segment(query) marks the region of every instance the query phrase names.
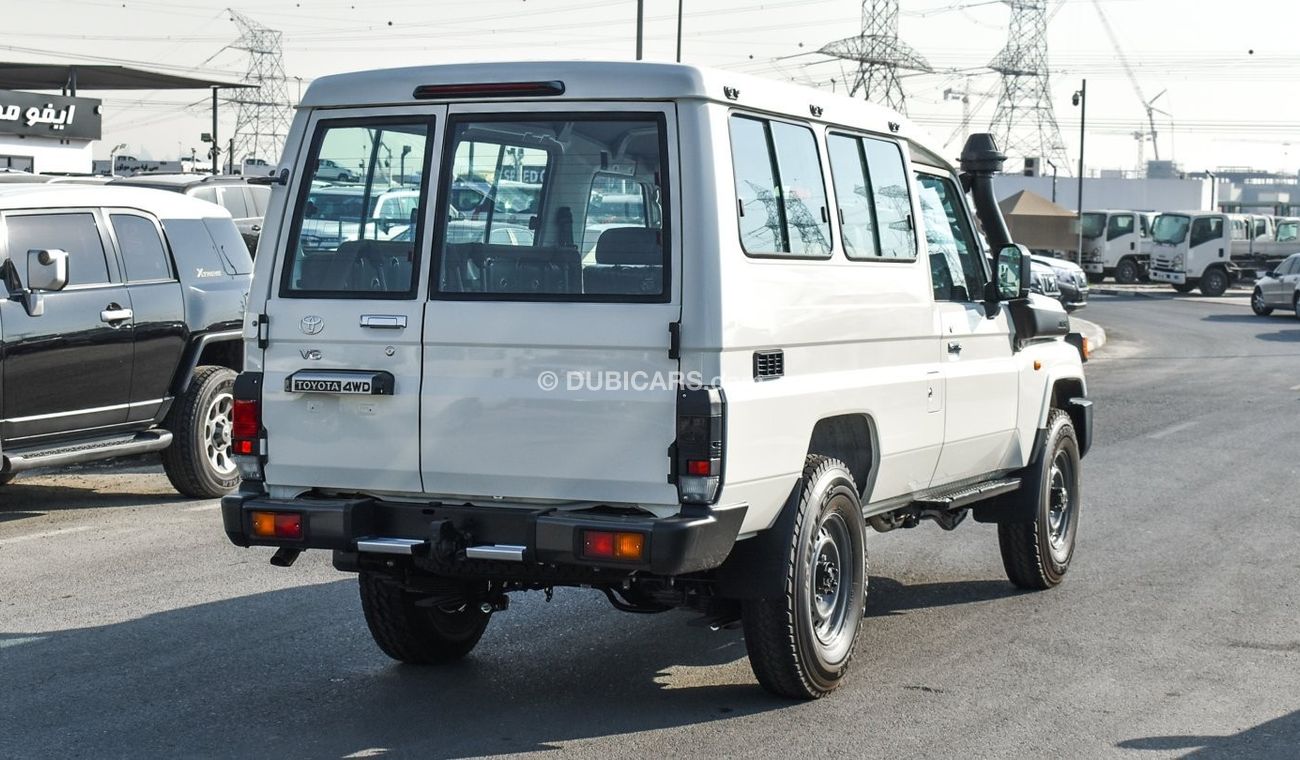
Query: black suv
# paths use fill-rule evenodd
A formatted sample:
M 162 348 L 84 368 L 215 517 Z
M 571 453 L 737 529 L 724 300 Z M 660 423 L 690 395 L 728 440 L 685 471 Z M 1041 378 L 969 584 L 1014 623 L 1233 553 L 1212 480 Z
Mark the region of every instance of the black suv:
M 0 300 L 0 456 L 0 483 L 25 470 L 160 450 L 167 477 L 182 494 L 211 498 L 229 491 L 239 480 L 230 450 L 233 378 L 242 364 L 241 324 L 252 270 L 251 257 L 229 215 L 220 208 L 173 193 L 110 186 L 16 185 L 0 188 L 0 271 L 9 296 Z
M 265 185 L 250 185 L 244 177 L 229 175 L 186 174 L 142 174 L 113 180 L 108 184 L 150 188 L 181 193 L 220 205 L 229 211 L 250 252 L 255 252 L 270 194 L 270 188 Z

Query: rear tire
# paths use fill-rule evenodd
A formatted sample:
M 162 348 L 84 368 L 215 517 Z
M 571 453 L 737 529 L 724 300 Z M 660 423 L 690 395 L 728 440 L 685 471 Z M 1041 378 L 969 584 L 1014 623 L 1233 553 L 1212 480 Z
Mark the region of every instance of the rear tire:
M 1015 497 L 1034 517 L 1032 522 L 1000 523 L 998 529 L 1000 550 L 1007 577 L 1017 587 L 1034 590 L 1048 589 L 1061 584 L 1073 558 L 1081 497 L 1080 458 L 1077 437 L 1067 412 L 1054 408 L 1049 416 L 1046 445 L 1039 461 L 1023 481 Z
M 360 597 L 367 625 L 375 642 L 384 653 L 395 660 L 409 664 L 428 665 L 450 662 L 464 657 L 476 646 L 492 616 L 470 602 L 455 610 L 418 606 L 421 596 L 407 591 L 385 575 L 364 571 L 359 574 Z
M 744 600 L 742 611 L 745 639 L 751 666 L 762 687 L 777 695 L 797 699 L 817 699 L 839 687 L 852 659 L 862 623 L 868 572 L 864 547 L 865 526 L 855 483 L 847 467 L 841 461 L 811 454 L 807 459 L 801 480 L 799 500 L 783 558 L 786 570 L 784 594 L 775 598 Z
M 1255 315 L 1262 316 L 1268 316 L 1275 310 L 1271 307 L 1268 307 L 1265 303 L 1260 289 L 1256 288 L 1251 297 L 1251 308 Z
M 1115 270 L 1115 279 L 1117 283 L 1124 284 L 1135 284 L 1139 281 L 1141 273 L 1140 268 L 1134 260 L 1126 258 L 1120 261 Z
M 1218 297 L 1223 295 L 1231 284 L 1231 281 L 1226 271 L 1220 268 L 1216 267 L 1206 271 L 1201 278 L 1200 287 L 1202 294 L 1208 297 Z
M 172 484 L 181 494 L 195 498 L 214 498 L 226 494 L 238 485 L 239 477 L 230 449 L 235 371 L 220 366 L 200 366 L 195 371 L 187 390 L 173 402 L 163 426 L 174 435 L 172 443 L 161 455 L 165 473 Z
M 1294 314 L 1298 320 L 1300 317 L 1300 293 L 1297 293 L 1293 298 L 1293 302 L 1292 306 Z
M 1192 283 L 1181 283 L 1171 285 L 1175 291 L 1183 294 L 1192 292 L 1196 288 L 1196 284 Z

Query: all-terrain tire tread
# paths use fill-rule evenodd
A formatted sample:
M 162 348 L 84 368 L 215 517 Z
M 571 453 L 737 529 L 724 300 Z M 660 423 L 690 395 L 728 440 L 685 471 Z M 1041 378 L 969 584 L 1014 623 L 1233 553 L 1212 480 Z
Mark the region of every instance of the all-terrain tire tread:
M 363 572 L 359 574 L 359 589 L 365 620 L 375 642 L 385 654 L 397 661 L 419 665 L 431 665 L 453 661 L 464 657 L 476 646 L 486 626 L 486 616 L 476 633 L 463 640 L 456 641 L 437 636 L 427 625 L 427 611 L 414 606 L 414 599 L 397 584 L 378 574 Z
M 197 367 L 185 393 L 174 401 L 163 424 L 165 428 L 173 433 L 173 439 L 170 445 L 160 453 L 165 473 L 175 489 L 182 494 L 194 498 L 216 498 L 228 492 L 238 484 L 237 473 L 226 485 L 213 487 L 201 470 L 201 461 L 206 460 L 206 453 L 197 450 L 197 442 L 191 432 L 191 426 L 196 424 L 195 416 L 203 413 L 201 402 L 207 397 L 207 386 L 222 381 L 212 379 L 228 373 L 232 383 L 235 373 L 226 367 L 205 365 Z
M 1038 538 L 1039 524 L 1044 518 L 1036 506 L 1034 522 L 1021 523 L 1003 523 L 998 525 L 1000 551 L 1005 571 L 1012 584 L 1025 590 L 1047 590 L 1060 583 L 1049 578 L 1045 570 L 1049 558 L 1044 556 L 1044 550 Z M 1064 433 L 1075 439 L 1073 427 L 1068 414 L 1060 409 L 1053 409 L 1049 414 L 1047 429 L 1052 432 L 1058 425 L 1065 426 Z M 1042 485 L 1036 475 L 1032 480 L 1021 484 L 1020 498 L 1040 499 Z M 1043 458 L 1053 457 L 1051 450 L 1044 450 Z M 1048 440 L 1055 440 L 1054 434 Z

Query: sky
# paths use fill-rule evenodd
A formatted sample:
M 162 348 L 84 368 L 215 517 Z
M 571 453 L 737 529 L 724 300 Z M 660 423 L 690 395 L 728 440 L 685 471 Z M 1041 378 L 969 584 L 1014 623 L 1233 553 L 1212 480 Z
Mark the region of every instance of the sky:
M 281 33 L 290 98 L 320 75 L 354 70 L 482 60 L 634 59 L 637 0 L 270 0 L 226 6 L 231 0 L 0 0 L 6 28 L 0 59 L 14 61 L 113 63 L 239 80 L 249 64 L 228 6 Z M 1071 105 L 1071 95 L 1088 79 L 1086 162 L 1089 175 L 1103 169 L 1133 170 L 1138 164 L 1139 142 L 1132 133 L 1148 130 L 1143 100 L 1155 102 L 1159 153 L 1191 171 L 1241 165 L 1295 174 L 1300 168 L 1300 49 L 1295 42 L 1300 23 L 1300 4 L 1275 0 L 1236 0 L 1229 4 L 1175 0 L 1048 0 L 1051 19 L 1048 32 L 1052 103 L 1071 167 L 1060 172 L 1072 176 L 1078 158 L 1080 109 Z M 843 91 L 853 68 L 814 52 L 827 43 L 859 33 L 863 5 L 855 0 L 684 0 L 683 61 Z M 1009 6 L 998 0 L 900 0 L 900 38 L 928 60 L 935 73 L 906 75 L 907 112 L 954 156 L 960 151 L 963 104 L 944 91 L 967 91 L 972 130 L 986 129 L 994 110 L 999 77 L 986 68 L 1006 43 Z M 126 153 L 157 160 L 206 151 L 198 136 L 211 128 L 205 91 L 81 92 L 104 100 L 104 137 L 93 150 L 102 159 L 116 143 L 126 143 Z M 675 55 L 677 0 L 645 0 L 645 58 L 671 61 Z M 221 131 L 230 134 L 234 107 L 224 109 Z M 1108 18 L 1122 57 L 1100 19 Z M 1151 140 L 1144 139 L 1145 159 L 1155 158 Z

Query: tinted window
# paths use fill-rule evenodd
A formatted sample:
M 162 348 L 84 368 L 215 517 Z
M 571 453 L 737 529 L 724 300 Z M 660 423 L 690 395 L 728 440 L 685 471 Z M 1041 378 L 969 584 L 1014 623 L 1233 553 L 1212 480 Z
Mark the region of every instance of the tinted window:
M 166 249 L 153 222 L 148 219 L 135 215 L 113 214 L 111 220 L 126 271 L 126 280 L 135 282 L 153 280 L 172 279 L 172 273 Z
M 68 252 L 69 286 L 109 283 L 107 261 L 95 217 L 92 213 L 59 213 L 51 214 L 14 215 L 6 218 L 9 254 L 22 272 L 26 270 L 27 250 L 60 249 Z
M 1134 219 L 1132 215 L 1115 215 L 1110 218 L 1108 226 L 1108 240 L 1113 240 L 1124 235 L 1131 234 L 1134 230 Z
M 828 142 L 837 198 L 843 218 L 843 235 L 849 258 L 879 257 L 913 259 L 916 255 L 916 241 L 911 220 L 911 202 L 901 148 L 891 142 L 872 138 L 832 135 Z M 863 246 L 869 232 L 874 234 L 874 246 Z
M 223 259 L 224 267 L 229 274 L 246 274 L 252 272 L 252 261 L 247 246 L 232 220 L 216 218 L 202 220 Z
M 436 291 L 461 298 L 579 301 L 665 301 L 668 296 L 668 248 L 664 207 L 664 127 L 658 115 L 595 115 L 547 120 L 458 119 L 451 124 L 450 164 L 439 196 L 451 199 L 439 208 L 441 234 L 435 253 L 440 265 Z M 642 201 L 628 201 L 629 192 L 611 194 L 611 205 L 621 206 L 611 222 L 600 222 L 604 196 L 593 212 L 593 187 L 641 192 Z M 629 213 L 644 218 L 639 224 L 628 224 Z M 617 174 L 620 179 L 596 180 L 604 174 Z M 640 211 L 627 211 L 625 201 Z
M 229 211 L 235 219 L 251 217 L 245 197 L 243 188 L 239 186 L 222 187 L 220 195 L 222 205 Z
M 214 203 L 218 203 L 216 187 L 198 187 L 189 194 L 193 197 L 202 200 Z
M 985 280 L 983 267 L 961 196 L 950 181 L 938 177 L 918 174 L 919 186 L 918 191 L 930 260 L 935 300 L 972 302 L 982 296 L 982 285 Z
M 403 298 L 414 297 L 418 259 L 416 252 L 420 214 L 402 213 L 399 218 L 376 219 L 381 200 L 403 196 L 411 198 L 410 211 L 418 210 L 419 185 L 405 185 L 417 172 L 426 173 L 430 120 L 378 118 L 367 120 L 325 121 L 317 129 L 305 167 L 315 167 L 312 174 L 303 178 L 304 192 L 295 207 L 281 290 L 285 296 Z M 342 166 L 359 178 L 355 186 L 310 187 L 317 175 L 324 181 L 336 181 Z M 409 229 L 414 218 L 417 229 Z
M 175 262 L 182 278 L 186 280 L 220 276 L 232 268 L 217 251 L 214 241 L 203 221 L 194 219 L 164 219 L 162 224 L 175 257 Z M 229 220 L 222 220 L 228 224 L 233 225 Z
M 1200 217 L 1192 221 L 1190 246 L 1194 247 L 1222 237 L 1222 217 Z

